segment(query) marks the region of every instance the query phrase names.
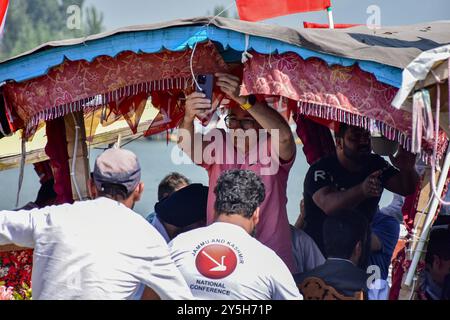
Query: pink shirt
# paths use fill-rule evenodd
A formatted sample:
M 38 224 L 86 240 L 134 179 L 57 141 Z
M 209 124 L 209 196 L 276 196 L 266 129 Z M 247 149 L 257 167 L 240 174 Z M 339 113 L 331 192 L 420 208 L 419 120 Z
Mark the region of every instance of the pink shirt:
M 259 141 L 258 145 L 262 147 L 255 147 L 238 161 L 238 153 L 231 143 L 231 139 L 226 139 L 227 135 L 222 129 L 222 139 L 213 140 L 209 147 L 213 144 L 217 147 L 217 152 L 212 152 L 211 156 L 205 155 L 202 166 L 208 171 L 209 179 L 209 187 L 207 217 L 207 223 L 210 224 L 214 222 L 214 209 L 215 195 L 214 191 L 219 177 L 223 171 L 234 169 L 250 170 L 258 174 L 265 186 L 265 199 L 260 207 L 260 219 L 256 229 L 256 238 L 261 242 L 276 252 L 289 268 L 291 272 L 295 272 L 295 265 L 292 253 L 292 247 L 290 227 L 288 219 L 286 206 L 287 202 L 286 192 L 289 172 L 295 160 L 295 154 L 289 162 L 280 161 L 277 155 L 274 165 L 268 164 L 268 159 L 271 155 L 270 147 L 271 143 L 270 136 L 267 140 L 263 139 Z M 267 157 L 261 156 L 260 148 L 265 148 L 266 152 Z M 274 171 L 267 169 L 276 167 Z M 260 143 L 265 140 L 268 143 Z M 270 170 L 272 174 L 267 174 Z M 220 144 L 223 144 L 222 149 Z

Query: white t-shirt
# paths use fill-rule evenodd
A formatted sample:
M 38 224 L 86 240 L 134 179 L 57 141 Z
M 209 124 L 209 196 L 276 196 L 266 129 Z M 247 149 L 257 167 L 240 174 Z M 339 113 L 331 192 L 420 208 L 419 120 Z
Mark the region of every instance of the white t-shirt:
M 33 299 L 131 299 L 138 289 L 141 283 L 150 287 L 163 299 L 192 299 L 192 296 L 181 274 L 173 263 L 166 243 L 155 229 L 146 222 L 144 218 L 118 202 L 105 198 L 100 198 L 95 200 L 79 202 L 72 205 L 53 206 L 29 211 L 0 211 L 0 245 L 13 243 L 20 246 L 34 248 L 32 280 Z
M 262 300 L 301 299 L 300 293 L 288 268 L 275 252 L 254 239 L 241 227 L 228 223 L 216 222 L 209 226 L 184 233 L 177 236 L 169 245 L 171 252 L 172 258 L 186 280 L 194 297 L 199 299 L 246 300 Z

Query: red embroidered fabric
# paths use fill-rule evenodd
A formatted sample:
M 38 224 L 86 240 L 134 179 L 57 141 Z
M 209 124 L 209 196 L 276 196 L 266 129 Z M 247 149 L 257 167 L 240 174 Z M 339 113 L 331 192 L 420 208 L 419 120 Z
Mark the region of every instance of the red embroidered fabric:
M 356 65 L 346 67 L 338 65 L 328 66 L 326 62 L 317 58 L 311 58 L 305 61 L 295 53 L 264 55 L 252 52 L 253 58 L 246 63 L 244 69 L 243 85 L 241 91 L 241 95 L 255 94 L 283 96 L 297 102 L 297 112 L 303 115 L 341 122 L 369 129 L 375 125 L 388 139 L 397 141 L 404 147 L 409 150 L 411 146 L 411 133 L 412 113 L 392 108 L 391 103 L 397 92 L 397 88 L 378 82 L 374 75 L 363 71 Z M 442 156 L 447 144 L 447 139 L 444 132 L 441 132 L 438 154 L 438 159 Z M 429 157 L 433 151 L 429 143 L 423 142 L 423 154 Z
M 107 105 L 112 102 L 117 103 L 120 99 L 144 93 L 149 93 L 159 91 L 182 90 L 192 86 L 192 78 L 190 64 L 192 49 L 180 52 L 163 51 L 155 54 L 136 53 L 128 51 L 121 53 L 115 57 L 99 56 L 91 62 L 82 60 L 78 61 L 65 61 L 60 65 L 51 69 L 47 75 L 19 83 L 11 82 L 4 85 L 4 95 L 27 127 L 27 137 L 39 122 L 50 120 L 63 116 L 69 113 L 93 107 L 93 103 L 97 100 L 103 105 Z M 208 42 L 197 45 L 193 59 L 194 74 L 207 74 L 227 71 L 227 66 L 213 43 Z M 121 114 L 128 114 L 127 110 L 120 110 Z M 136 121 L 132 121 L 132 127 L 136 127 Z

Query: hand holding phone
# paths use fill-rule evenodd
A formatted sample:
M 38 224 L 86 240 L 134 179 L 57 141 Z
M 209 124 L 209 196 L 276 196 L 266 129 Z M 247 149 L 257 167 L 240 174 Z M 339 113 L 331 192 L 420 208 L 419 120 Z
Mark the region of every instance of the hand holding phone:
M 196 86 L 196 91 L 204 93 L 206 97 L 207 98 L 211 101 L 212 101 L 213 95 L 213 91 L 214 75 L 210 74 L 205 74 L 207 75 L 199 75 L 197 76 L 197 80 L 198 86 Z

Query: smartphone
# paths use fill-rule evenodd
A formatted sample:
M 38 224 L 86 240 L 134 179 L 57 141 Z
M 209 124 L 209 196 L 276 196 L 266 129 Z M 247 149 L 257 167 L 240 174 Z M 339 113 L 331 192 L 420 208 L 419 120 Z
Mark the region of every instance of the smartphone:
M 206 98 L 210 99 L 212 102 L 213 89 L 214 75 L 210 74 L 205 74 L 207 75 L 198 75 L 197 78 L 197 82 L 200 89 L 196 86 L 196 91 L 204 93 L 206 96 Z

